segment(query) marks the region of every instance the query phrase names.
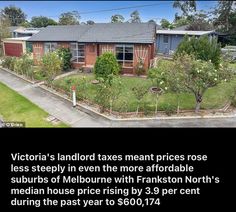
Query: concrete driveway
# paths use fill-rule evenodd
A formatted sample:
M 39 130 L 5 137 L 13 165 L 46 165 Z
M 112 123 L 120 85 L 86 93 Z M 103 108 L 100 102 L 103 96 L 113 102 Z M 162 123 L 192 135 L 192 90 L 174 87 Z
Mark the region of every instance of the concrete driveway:
M 156 120 L 134 121 L 109 121 L 102 118 L 93 117 L 87 114 L 72 107 L 71 103 L 53 94 L 48 92 L 41 88 L 36 85 L 33 85 L 5 71 L 0 69 L 0 81 L 5 84 L 12 89 L 16 91 L 55 117 L 73 127 L 236 127 L 236 118 L 213 118 L 209 119 L 197 118 L 188 119 Z

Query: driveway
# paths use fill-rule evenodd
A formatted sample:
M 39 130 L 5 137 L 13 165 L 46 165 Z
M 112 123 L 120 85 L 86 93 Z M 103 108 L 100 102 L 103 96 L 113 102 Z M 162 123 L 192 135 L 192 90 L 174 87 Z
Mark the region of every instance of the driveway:
M 5 71 L 0 69 L 0 81 L 5 84 L 12 89 L 16 91 L 52 115 L 59 119 L 65 123 L 73 127 L 236 127 L 236 117 L 232 118 L 219 118 L 203 119 L 204 118 L 197 119 L 196 118 L 188 119 L 159 120 L 131 121 L 110 121 L 99 118 L 92 117 L 89 115 L 72 107 L 71 103 L 55 95 L 44 90 L 36 85 L 33 85 Z

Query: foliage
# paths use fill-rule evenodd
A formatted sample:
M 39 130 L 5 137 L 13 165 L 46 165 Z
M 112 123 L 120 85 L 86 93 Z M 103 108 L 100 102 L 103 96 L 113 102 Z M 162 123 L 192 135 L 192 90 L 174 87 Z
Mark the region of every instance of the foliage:
M 147 22 L 150 23 L 157 24 L 155 20 L 151 19 Z
M 60 74 L 62 69 L 62 64 L 63 62 L 56 51 L 54 52 L 50 52 L 46 54 L 42 57 L 42 64 L 41 62 L 42 67 L 42 71 L 46 77 L 46 81 L 47 80 L 49 84 L 53 81 L 54 77 L 56 77 L 56 75 Z
M 1 15 L 4 19 L 5 18 L 9 19 L 11 27 L 12 26 L 19 26 L 20 24 L 25 22 L 26 20 L 27 15 L 21 10 L 22 9 L 11 5 L 7 7 L 5 7 L 5 8 L 1 10 Z
M 79 24 L 80 16 L 78 12 L 79 11 L 73 11 L 71 12 L 66 12 L 61 14 L 59 18 L 59 24 L 62 25 L 75 25 Z
M 171 23 L 167 20 L 165 19 L 161 19 L 160 23 L 162 28 L 164 29 L 168 29 L 172 28 L 172 27 Z
M 37 28 L 46 27 L 50 25 L 57 25 L 57 22 L 50 18 L 43 16 L 34 16 L 33 18 L 32 16 L 31 22 L 30 22 L 32 26 L 33 27 Z
M 86 99 L 86 95 L 87 97 L 86 93 L 88 88 L 88 81 L 86 77 L 83 77 L 81 81 L 77 84 L 76 89 L 77 92 L 76 93 L 78 100 L 82 100 Z M 66 82 L 69 84 L 70 84 L 71 81 L 70 79 L 70 82 Z
M 92 20 L 90 20 L 86 21 L 87 26 L 88 25 L 92 25 L 96 23 Z
M 102 78 L 105 80 L 107 79 L 109 75 L 118 75 L 120 70 L 120 67 L 114 55 L 115 54 L 109 53 L 111 52 L 106 52 L 97 58 L 94 68 L 94 72 L 97 78 Z
M 130 14 L 130 16 L 131 18 L 129 22 L 132 23 L 141 23 L 141 20 L 139 12 L 136 10 L 134 11 Z
M 143 59 L 139 57 L 138 60 L 137 64 L 135 68 L 135 71 L 138 76 L 139 76 L 145 73 L 144 63 Z
M 175 8 L 179 8 L 182 12 L 184 16 L 186 16 L 195 11 L 196 11 L 197 6 L 196 5 L 196 1 L 194 0 L 189 1 L 175 0 L 173 4 L 174 9 Z
M 218 44 L 216 38 L 211 38 L 211 39 L 207 36 L 203 36 L 199 38 L 194 37 L 185 36 L 183 40 L 179 45 L 175 53 L 175 57 L 184 53 L 186 53 L 190 55 L 194 55 L 196 58 L 205 61 L 209 61 L 209 60 L 214 64 L 217 69 L 218 67 L 220 62 L 221 56 L 221 50 L 219 42 Z
M 112 16 L 111 19 L 111 23 L 123 23 L 125 19 L 122 15 L 116 14 Z
M 148 91 L 146 87 L 142 85 L 138 86 L 136 86 L 132 88 L 132 91 L 137 101 L 137 108 L 136 112 L 138 115 L 140 104 L 142 100 L 147 93 Z
M 9 69 L 11 68 L 12 62 L 14 58 L 12 57 L 4 57 L 2 60 L 2 67 Z
M 201 103 L 203 99 L 203 96 L 207 89 L 215 86 L 224 80 L 226 81 L 231 79 L 232 75 L 232 70 L 227 67 L 227 64 L 219 64 L 219 68 L 217 70 L 215 67 L 213 63 L 209 61 L 196 60 L 193 56 L 188 56 L 190 55 L 183 54 L 176 58 L 175 63 L 175 67 L 176 71 L 180 73 L 182 77 L 181 80 L 182 86 L 186 88 L 185 89 L 194 94 L 196 102 L 196 104 L 195 111 L 198 112 L 200 108 Z
M 58 51 L 58 54 L 61 59 L 62 59 L 62 69 L 65 71 L 69 70 L 71 67 L 71 62 L 72 54 L 69 48 L 60 48 L 56 51 Z

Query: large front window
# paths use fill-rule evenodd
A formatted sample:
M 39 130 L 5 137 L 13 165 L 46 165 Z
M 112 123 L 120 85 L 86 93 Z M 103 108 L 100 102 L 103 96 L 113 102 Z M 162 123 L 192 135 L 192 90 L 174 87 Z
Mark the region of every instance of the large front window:
M 133 67 L 133 45 L 117 45 L 116 48 L 116 57 L 119 63 L 124 67 Z
M 44 52 L 46 53 L 55 51 L 57 48 L 57 43 L 51 43 L 53 42 L 49 43 L 50 42 L 44 44 Z
M 72 58 L 71 61 L 73 62 L 80 63 L 84 63 L 85 59 L 85 46 L 84 44 L 72 43 L 70 45 L 70 49 L 72 54 Z

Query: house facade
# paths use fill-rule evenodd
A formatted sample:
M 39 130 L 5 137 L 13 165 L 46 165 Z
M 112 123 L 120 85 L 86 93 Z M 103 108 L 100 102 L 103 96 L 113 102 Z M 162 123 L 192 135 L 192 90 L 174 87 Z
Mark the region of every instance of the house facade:
M 39 63 L 42 57 L 45 53 L 54 51 L 61 47 L 70 48 L 72 55 L 72 64 L 74 68 L 87 67 L 93 67 L 96 61 L 97 57 L 106 52 L 110 52 L 114 54 L 122 68 L 122 72 L 125 73 L 134 74 L 137 66 L 140 60 L 142 61 L 144 68 L 147 71 L 155 55 L 156 49 L 156 33 L 155 24 L 145 23 L 138 24 L 122 23 L 111 23 L 107 24 L 82 25 L 68 26 L 49 26 L 32 36 L 28 42 L 32 42 L 33 50 L 33 57 L 36 64 Z
M 199 37 L 204 35 L 208 35 L 210 37 L 216 36 L 216 35 L 215 31 L 196 31 L 178 30 L 157 30 L 157 36 L 156 45 L 158 46 L 157 51 L 158 54 L 162 54 L 169 55 L 173 54 L 183 39 L 185 35 Z

